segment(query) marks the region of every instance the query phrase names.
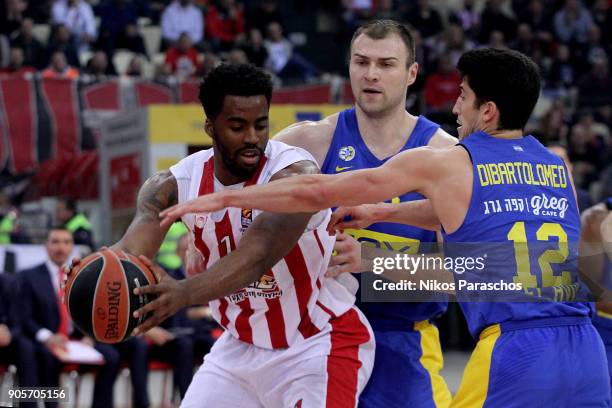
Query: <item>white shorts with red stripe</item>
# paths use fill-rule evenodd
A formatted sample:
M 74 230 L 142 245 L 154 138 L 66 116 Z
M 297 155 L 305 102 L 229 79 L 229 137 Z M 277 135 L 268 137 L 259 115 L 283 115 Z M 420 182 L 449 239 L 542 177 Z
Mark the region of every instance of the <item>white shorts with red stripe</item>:
M 285 349 L 265 349 L 238 340 L 228 332 L 224 333 L 215 344 L 194 377 L 181 406 L 185 408 L 219 408 L 230 407 L 253 408 L 356 408 L 359 395 L 367 383 L 373 367 L 375 343 L 373 334 L 368 322 L 359 310 L 354 307 L 341 316 L 332 318 L 320 333 L 296 343 Z

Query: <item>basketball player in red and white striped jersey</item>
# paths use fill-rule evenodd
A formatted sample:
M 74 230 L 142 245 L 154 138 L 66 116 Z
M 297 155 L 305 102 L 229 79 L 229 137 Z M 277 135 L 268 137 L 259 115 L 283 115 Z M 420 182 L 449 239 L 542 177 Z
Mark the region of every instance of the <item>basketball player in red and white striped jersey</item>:
M 182 404 L 186 407 L 355 407 L 360 393 L 370 376 L 374 357 L 374 340 L 368 321 L 354 305 L 354 293 L 349 288 L 355 278 L 343 276 L 344 282 L 324 277 L 335 241 L 325 231 L 331 210 L 310 214 L 272 214 L 244 208 L 231 208 L 209 214 L 192 214 L 182 218 L 190 231 L 196 255 L 187 266 L 188 280 L 174 281 L 157 267 L 149 263 L 159 278 L 159 284 L 138 289 L 135 294 L 154 293 L 159 297 L 136 312 L 136 316 L 152 311 L 154 315 L 138 328 L 138 332 L 146 331 L 182 307 L 195 304 L 209 303 L 214 317 L 226 330 L 205 358 L 204 363 L 196 374 Z M 298 174 L 319 173 L 315 159 L 304 150 L 268 139 L 268 113 L 272 90 L 270 79 L 264 72 L 250 65 L 220 65 L 206 77 L 200 89 L 200 98 L 207 116 L 205 129 L 213 141 L 213 148 L 198 152 L 182 160 L 166 173 L 145 183 L 139 197 L 139 212 L 150 216 L 138 215 L 116 248 L 151 256 L 135 238 L 134 231 L 152 235 L 165 234 L 164 228 L 150 226 L 151 208 L 162 209 L 209 193 L 240 188 Z M 145 191 L 156 184 L 160 187 L 155 194 Z

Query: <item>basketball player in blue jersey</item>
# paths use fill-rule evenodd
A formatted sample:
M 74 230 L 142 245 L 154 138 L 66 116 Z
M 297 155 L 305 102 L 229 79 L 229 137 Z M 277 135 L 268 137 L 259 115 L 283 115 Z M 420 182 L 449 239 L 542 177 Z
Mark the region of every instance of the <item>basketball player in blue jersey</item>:
M 448 149 L 417 148 L 400 153 L 378 168 L 328 175 L 300 176 L 256 187 L 203 196 L 162 212 L 164 226 L 183 214 L 215 211 L 221 208 L 249 206 L 272 212 L 301 212 L 342 205 L 349 206 L 381 202 L 411 191 L 418 192 L 429 199 L 433 217 L 440 223 L 446 243 L 478 242 L 495 246 L 505 243 L 518 248 L 513 257 L 493 260 L 504 268 L 483 270 L 483 274 L 502 273 L 505 281 L 522 283 L 534 302 L 461 302 L 472 335 L 479 341 L 466 367 L 462 381 L 451 407 L 608 407 L 610 403 L 610 382 L 602 340 L 591 322 L 592 304 L 579 301 L 568 291 L 555 302 L 539 297 L 540 293 L 578 285 L 577 268 L 565 260 L 575 260 L 580 236 L 580 220 L 570 175 L 559 157 L 551 153 L 532 136 L 524 136 L 523 129 L 537 101 L 540 89 L 539 69 L 529 58 L 515 51 L 484 48 L 465 53 L 457 64 L 462 75 L 461 92 L 453 111 L 458 116 L 460 144 Z M 541 248 L 538 243 L 547 245 L 547 250 L 538 255 L 524 251 L 525 246 Z M 525 202 L 524 206 L 496 205 L 507 199 Z M 161 304 L 155 314 L 166 314 Z M 154 308 L 145 306 L 145 312 Z
M 300 122 L 281 131 L 274 139 L 307 149 L 318 161 L 322 173 L 331 174 L 381 166 L 397 153 L 423 146 L 446 148 L 454 145 L 457 140 L 423 116 L 416 117 L 406 111 L 405 104 L 408 87 L 415 82 L 419 65 L 415 62 L 415 46 L 413 37 L 406 27 L 392 20 L 374 20 L 358 28 L 352 37 L 349 74 L 353 93 L 356 100 L 354 107 L 316 122 Z M 443 365 L 438 329 L 429 321 L 446 311 L 446 298 L 441 294 L 427 302 L 362 302 L 357 304 L 372 324 L 377 344 L 373 373 L 360 399 L 360 408 L 413 407 L 447 407 L 452 396 L 439 372 Z M 436 232 L 416 227 L 393 223 L 376 223 L 365 229 L 344 231 L 364 244 L 393 249 L 413 254 L 420 250 L 420 243 L 436 242 Z M 360 260 L 350 249 L 355 240 L 339 233 L 337 245 L 338 255 L 332 258 L 330 275 L 359 270 Z M 394 203 L 405 202 L 424 198 L 419 193 L 409 192 L 390 199 Z
M 606 291 L 612 291 L 612 196 L 604 201 L 586 210 L 582 216 L 582 251 L 588 250 L 591 256 L 581 258 L 591 261 L 582 270 L 589 269 L 591 273 L 601 271 L 602 276 L 596 276 L 594 280 L 600 284 Z M 593 318 L 593 324 L 600 334 L 606 349 L 609 373 L 612 378 L 612 301 L 599 301 L 597 305 L 596 313 Z

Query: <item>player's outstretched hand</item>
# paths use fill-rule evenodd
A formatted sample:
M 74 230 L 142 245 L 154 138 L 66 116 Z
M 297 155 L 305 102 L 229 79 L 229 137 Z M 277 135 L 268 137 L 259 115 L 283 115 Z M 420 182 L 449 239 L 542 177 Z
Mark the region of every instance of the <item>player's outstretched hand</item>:
M 158 282 L 157 284 L 149 285 L 134 289 L 134 295 L 155 295 L 157 298 L 153 300 L 134 312 L 133 316 L 136 318 L 151 313 L 151 314 L 142 324 L 135 328 L 133 334 L 136 335 L 143 333 L 163 322 L 164 320 L 173 315 L 180 309 L 188 305 L 188 294 L 186 289 L 185 280 L 179 281 L 172 278 L 160 267 L 146 257 L 141 255 L 139 258 L 144 264 L 152 270 L 156 277 Z
M 337 230 L 342 232 L 346 229 L 360 229 L 365 228 L 378 221 L 375 216 L 374 205 L 370 204 L 350 207 L 338 207 L 333 213 L 327 227 L 327 230 L 332 236 Z M 350 219 L 345 221 L 345 217 L 350 217 Z
M 344 233 L 339 233 L 336 238 L 336 242 L 334 248 L 335 255 L 331 257 L 330 263 L 325 276 L 331 278 L 336 277 L 343 273 L 350 272 L 362 272 L 361 247 L 358 241 L 349 235 Z
M 168 227 L 176 220 L 182 216 L 189 213 L 208 213 L 220 210 L 225 207 L 222 201 L 221 195 L 217 192 L 212 194 L 207 194 L 183 203 L 175 205 L 166 209 L 159 214 L 161 220 L 160 225 L 163 227 Z

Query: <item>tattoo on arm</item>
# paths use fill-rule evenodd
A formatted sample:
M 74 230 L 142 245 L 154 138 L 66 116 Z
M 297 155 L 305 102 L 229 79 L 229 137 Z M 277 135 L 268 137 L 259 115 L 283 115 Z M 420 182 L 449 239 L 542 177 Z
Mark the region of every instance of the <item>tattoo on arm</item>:
M 158 250 L 167 231 L 167 228 L 161 229 L 160 224 L 159 212 L 177 203 L 178 201 L 178 187 L 175 179 L 171 172 L 166 170 L 157 173 L 148 179 L 141 188 L 138 195 L 136 214 L 133 220 L 124 235 L 118 243 L 112 246 L 135 255 L 143 254 L 151 259 Z
M 141 221 L 154 221 L 159 222 L 159 212 L 169 207 L 178 203 L 178 189 L 176 181 L 170 171 L 166 170 L 157 173 L 147 180 L 141 189 L 138 196 L 137 213 L 137 217 Z

